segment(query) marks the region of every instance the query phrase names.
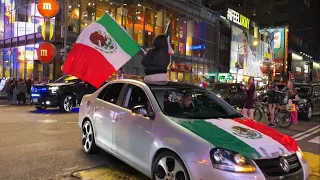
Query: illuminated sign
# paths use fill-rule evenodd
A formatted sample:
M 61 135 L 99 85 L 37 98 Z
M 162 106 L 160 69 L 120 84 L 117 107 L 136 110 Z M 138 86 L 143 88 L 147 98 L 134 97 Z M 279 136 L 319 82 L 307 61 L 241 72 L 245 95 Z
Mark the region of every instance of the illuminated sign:
M 191 48 L 188 49 L 193 50 L 205 49 L 205 45 L 203 44 L 199 45 L 194 45 L 189 47 Z
M 46 20 L 42 25 L 41 32 L 43 39 L 43 40 L 47 40 L 48 41 L 52 40 L 52 39 L 54 32 L 54 28 L 50 20 Z
M 59 5 L 57 1 L 55 0 L 39 0 L 37 7 L 39 12 L 43 17 L 47 18 L 51 18 L 55 16 L 59 11 Z
M 248 29 L 249 29 L 250 21 L 250 19 L 235 11 L 229 8 L 228 7 L 227 15 L 227 19 L 235 23 Z
M 45 42 L 43 43 L 39 46 L 39 47 L 37 51 L 38 59 L 39 57 L 40 62 L 45 63 L 49 63 L 54 59 L 55 53 L 55 47 L 54 45 L 50 43 Z

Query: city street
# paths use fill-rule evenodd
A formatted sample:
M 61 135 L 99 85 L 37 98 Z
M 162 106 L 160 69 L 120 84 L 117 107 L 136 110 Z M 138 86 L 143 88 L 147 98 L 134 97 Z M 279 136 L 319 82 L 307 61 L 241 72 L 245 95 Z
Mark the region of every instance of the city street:
M 0 108 L 0 158 L 0 179 L 3 180 L 11 179 L 15 180 L 20 179 L 102 179 L 110 180 L 127 179 L 135 179 L 139 180 L 148 179 L 140 173 L 136 171 L 110 155 L 104 152 L 94 155 L 87 155 L 82 151 L 81 142 L 81 132 L 77 122 L 77 108 L 73 113 L 61 114 L 57 109 L 51 109 L 43 111 L 37 111 L 31 106 L 14 106 L 1 103 Z M 291 135 L 297 140 L 309 163 L 312 168 L 310 172 L 314 174 L 309 179 L 319 179 L 320 143 L 320 119 L 318 115 L 311 122 L 300 121 L 298 125 L 294 125 L 288 129 L 277 129 L 282 132 Z

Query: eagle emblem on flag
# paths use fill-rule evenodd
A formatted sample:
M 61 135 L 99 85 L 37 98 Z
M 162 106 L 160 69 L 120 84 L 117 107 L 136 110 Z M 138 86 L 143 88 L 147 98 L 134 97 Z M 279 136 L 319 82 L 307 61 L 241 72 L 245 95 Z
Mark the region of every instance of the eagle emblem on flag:
M 257 131 L 256 131 L 246 128 L 238 126 L 233 126 L 232 129 L 234 134 L 238 136 L 250 139 L 257 139 L 262 138 L 262 135 Z
M 117 44 L 113 38 L 106 32 L 102 32 L 101 30 L 97 31 L 96 31 L 92 33 L 91 33 L 89 38 L 91 42 L 92 43 L 96 45 L 96 49 L 104 52 L 110 54 L 110 53 L 114 53 L 117 49 Z

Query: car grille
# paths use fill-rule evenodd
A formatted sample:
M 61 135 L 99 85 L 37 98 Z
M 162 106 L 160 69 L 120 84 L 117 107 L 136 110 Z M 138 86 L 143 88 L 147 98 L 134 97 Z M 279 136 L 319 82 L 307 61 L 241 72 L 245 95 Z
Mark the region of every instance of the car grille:
M 288 172 L 286 172 L 281 168 L 280 163 L 280 156 L 279 158 L 269 159 L 255 160 L 255 162 L 261 170 L 262 172 L 268 176 L 283 176 L 294 173 L 300 170 L 301 169 L 301 165 L 296 154 L 295 153 L 291 155 L 284 157 L 288 162 L 290 167 L 290 171 Z

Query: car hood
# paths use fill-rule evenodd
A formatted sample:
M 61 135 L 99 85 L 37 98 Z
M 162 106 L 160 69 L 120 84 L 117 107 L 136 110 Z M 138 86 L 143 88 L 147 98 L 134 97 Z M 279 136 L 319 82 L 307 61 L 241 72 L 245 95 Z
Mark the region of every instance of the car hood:
M 183 127 L 189 130 L 195 134 L 201 137 L 216 147 L 225 149 L 240 153 L 246 157 L 252 159 L 265 159 L 274 158 L 285 155 L 290 154 L 297 151 L 298 147 L 296 141 L 289 136 L 282 134 L 277 131 L 262 124 L 257 122 L 250 119 L 241 118 L 233 119 L 217 119 L 195 120 L 189 120 L 173 118 L 173 120 Z

